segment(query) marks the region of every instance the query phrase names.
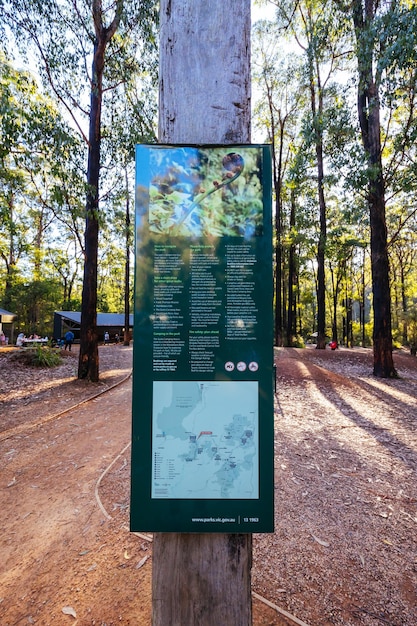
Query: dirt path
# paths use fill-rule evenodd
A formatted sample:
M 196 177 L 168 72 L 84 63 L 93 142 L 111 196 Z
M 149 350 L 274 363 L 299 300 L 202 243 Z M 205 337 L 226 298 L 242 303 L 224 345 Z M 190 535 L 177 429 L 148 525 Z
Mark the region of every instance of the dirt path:
M 372 353 L 368 350 L 318 351 L 313 348 L 305 350 L 277 350 L 278 388 L 275 422 L 275 448 L 276 530 L 274 534 L 259 537 L 255 543 L 254 575 L 253 584 L 263 594 L 314 626 L 334 625 L 415 626 L 417 617 L 417 360 L 405 354 L 395 354 L 395 361 L 401 378 L 397 380 L 380 380 L 372 377 Z
M 417 622 L 417 360 L 402 354 L 395 358 L 402 379 L 382 382 L 369 375 L 371 352 L 358 350 L 322 351 L 308 350 L 277 350 L 278 388 L 276 407 L 276 533 L 254 536 L 253 591 L 310 626 L 415 626 Z M 115 625 L 149 626 L 151 611 L 151 542 L 147 538 L 128 533 L 131 379 L 103 395 L 51 421 L 24 429 L 38 414 L 42 419 L 87 396 L 92 390 L 65 379 L 66 396 L 56 377 L 48 372 L 40 378 L 52 380 L 31 401 L 28 394 L 1 397 L 9 419 L 0 438 L 1 473 L 0 478 L 0 625 Z M 131 364 L 131 353 L 113 346 L 102 350 L 103 387 L 125 378 Z M 288 626 L 296 623 L 254 599 L 254 626 Z M 18 371 L 20 382 L 26 372 Z
M 56 380 L 51 380 L 49 394 L 45 384 L 37 394 L 38 398 L 29 403 L 27 393 L 22 393 L 18 403 L 14 393 L 3 405 L 13 404 L 0 434 L 1 479 L 0 484 L 0 528 L 0 626 L 13 626 L 31 624 L 60 626 L 115 625 L 149 626 L 151 622 L 151 577 L 152 537 L 130 534 L 128 526 L 130 455 L 131 379 L 125 380 L 128 369 L 131 365 L 132 351 L 122 353 L 120 348 L 113 347 L 102 350 L 103 375 L 101 384 L 93 391 L 77 381 L 67 381 L 67 371 L 55 372 Z M 81 400 L 115 384 L 119 380 L 126 381 L 110 391 L 49 421 L 45 420 Z M 257 625 L 281 623 L 274 621 L 274 611 L 262 605 L 258 611 Z M 73 391 L 65 397 L 58 390 L 58 375 L 63 377 L 65 387 Z M 25 371 L 18 367 L 21 383 Z M 9 384 L 15 375 L 8 369 Z M 48 372 L 39 373 L 40 379 L 47 378 Z M 31 379 L 37 373 L 30 369 L 28 375 Z M 117 375 L 111 365 L 111 361 L 117 365 Z
M 97 480 L 130 439 L 130 425 L 126 417 L 130 411 L 130 381 L 112 391 L 111 397 L 105 396 L 44 426 L 4 441 L 1 445 L 1 457 L 7 461 L 2 473 L 2 483 L 0 521 L 2 530 L 0 575 L 1 585 L 0 623 L 4 626 L 18 624 L 74 624 L 74 617 L 61 611 L 70 606 L 77 616 L 77 624 L 119 623 L 118 616 L 131 616 L 134 597 L 125 597 L 125 580 L 148 550 L 148 546 L 143 550 L 137 540 L 104 516 L 95 496 Z M 149 603 L 149 589 L 140 590 L 142 571 L 136 570 L 134 574 L 138 594 Z M 109 604 L 111 608 L 109 617 L 115 621 L 107 621 Z

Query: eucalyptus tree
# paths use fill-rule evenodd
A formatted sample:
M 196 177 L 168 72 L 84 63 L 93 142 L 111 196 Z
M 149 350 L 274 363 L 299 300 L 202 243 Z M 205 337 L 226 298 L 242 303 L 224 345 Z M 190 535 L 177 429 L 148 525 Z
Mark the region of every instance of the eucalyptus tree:
M 35 80 L 29 72 L 18 69 L 2 54 L 0 58 L 1 104 L 0 127 L 1 136 L 0 161 L 0 207 L 1 215 L 0 230 L 2 235 L 0 243 L 0 257 L 4 261 L 5 271 L 3 302 L 13 310 L 12 299 L 18 297 L 18 292 L 14 287 L 19 274 L 26 275 L 26 283 L 43 281 L 43 261 L 46 240 L 54 218 L 54 213 L 59 213 L 60 201 L 53 193 L 54 188 L 59 189 L 63 187 L 68 157 L 76 148 L 77 142 L 70 128 L 66 125 L 53 101 L 41 93 Z M 36 313 L 37 301 L 33 300 L 32 323 L 38 322 Z
M 302 0 L 295 4 L 289 0 L 273 0 L 272 4 L 277 5 L 277 19 L 281 29 L 290 33 L 304 56 L 304 89 L 309 95 L 309 115 L 305 117 L 304 132 L 306 142 L 312 146 L 312 166 L 315 170 L 319 219 L 319 230 L 316 257 L 317 265 L 317 348 L 325 348 L 326 342 L 325 262 L 325 256 L 327 233 L 326 204 L 326 176 L 325 169 L 327 121 L 330 116 L 329 111 L 334 105 L 334 92 L 330 88 L 336 72 L 341 68 L 345 54 L 344 24 L 336 19 L 331 1 L 319 0 Z
M 417 261 L 417 221 L 415 217 L 409 220 L 407 224 L 401 228 L 389 242 L 388 249 L 392 271 L 392 292 L 394 296 L 394 310 L 397 320 L 397 334 L 402 341 L 403 345 L 408 345 L 414 341 L 409 335 L 408 323 L 410 314 L 417 302 L 417 273 L 416 269 Z M 388 217 L 388 229 L 393 216 L 391 211 Z M 393 332 L 396 331 L 393 324 Z
M 111 167 L 110 173 L 113 183 L 111 189 L 107 195 L 106 201 L 111 217 L 109 221 L 110 229 L 110 236 L 124 248 L 124 267 L 120 276 L 118 285 L 123 293 L 124 319 L 124 333 L 123 342 L 126 346 L 130 344 L 130 310 L 132 294 L 131 267 L 131 259 L 133 244 L 133 227 L 132 212 L 134 193 L 134 169 L 135 147 L 136 143 L 156 143 L 155 121 L 157 112 L 154 87 L 157 83 L 156 65 L 142 73 L 140 83 L 130 79 L 111 93 L 112 104 L 110 119 L 104 119 L 105 129 L 105 147 Z
M 355 249 L 361 247 L 362 243 L 352 223 L 347 222 L 346 211 L 341 210 L 336 201 L 334 209 L 329 211 L 328 238 L 326 252 L 326 263 L 329 269 L 329 273 L 331 308 L 332 341 L 339 343 L 340 339 L 339 330 L 342 329 L 343 340 L 347 346 L 351 345 L 352 298 L 351 275 L 350 270 Z M 343 309 L 343 317 L 342 324 L 339 323 L 339 308 Z M 342 290 L 344 290 L 343 306 L 340 307 L 341 303 Z
M 65 239 L 65 246 L 60 242 L 59 246 L 55 246 L 52 242 L 47 249 L 47 256 L 50 266 L 54 268 L 54 273 L 60 277 L 60 281 L 62 288 L 62 295 L 60 305 L 60 309 L 68 311 L 75 310 L 81 306 L 81 287 L 79 278 L 81 274 L 82 260 L 82 250 L 78 247 L 76 239 L 69 234 Z
M 393 377 L 397 376 L 393 361 L 391 304 L 387 222 L 387 193 L 396 194 L 412 182 L 414 166 L 408 159 L 413 152 L 413 145 L 416 135 L 415 94 L 416 62 L 415 40 L 417 33 L 417 10 L 415 4 L 401 1 L 397 3 L 372 0 L 354 0 L 348 4 L 340 0 L 335 4 L 351 17 L 355 39 L 355 55 L 357 63 L 357 108 L 361 136 L 366 162 L 366 197 L 370 220 L 371 259 L 373 294 L 373 327 L 374 375 L 381 377 Z M 404 114 L 401 121 L 397 110 Z M 409 161 L 404 169 L 405 158 Z
M 412 317 L 416 299 L 415 287 L 417 283 L 416 266 L 417 210 L 415 199 L 417 191 L 417 52 L 414 43 L 417 37 L 417 6 L 400 3 L 384 16 L 383 57 L 383 66 L 385 71 L 382 75 L 381 88 L 385 127 L 382 131 L 383 142 L 382 147 L 386 199 L 387 241 L 391 275 L 393 317 L 392 324 L 393 335 L 402 341 L 404 345 L 413 344 L 413 329 Z
M 85 259 L 81 318 L 80 351 L 78 377 L 97 381 L 99 376 L 98 365 L 98 347 L 96 327 L 97 299 L 97 261 L 99 222 L 98 216 L 99 200 L 99 180 L 101 136 L 101 112 L 104 89 L 103 83 L 106 60 L 106 50 L 120 26 L 124 24 L 130 33 L 132 26 L 131 22 L 134 12 L 129 15 L 128 8 L 122 0 L 117 1 L 113 10 L 113 3 L 104 8 L 100 0 L 93 0 L 92 15 L 94 27 L 93 50 L 93 58 L 91 74 L 92 84 L 90 95 L 87 182 L 85 245 Z M 114 48 L 111 52 L 115 55 L 121 53 L 121 41 L 115 38 Z M 140 8 L 152 9 L 154 3 L 143 0 Z M 106 26 L 108 9 L 112 10 L 113 14 Z M 116 81 L 120 80 L 119 75 L 113 69 L 114 74 L 111 78 Z M 119 64 L 118 70 L 122 69 Z
M 306 163 L 306 147 L 301 134 L 292 141 L 287 177 L 285 183 L 287 191 L 287 200 L 289 208 L 288 228 L 284 236 L 283 243 L 284 250 L 288 251 L 287 268 L 288 282 L 286 299 L 287 301 L 286 332 L 288 346 L 298 345 L 298 335 L 303 334 L 303 328 L 310 329 L 309 335 L 315 331 L 315 325 L 316 315 L 314 314 L 311 320 L 301 320 L 300 313 L 300 275 L 305 273 L 306 257 L 314 256 L 314 247 L 316 239 L 316 230 L 310 226 L 315 224 L 315 219 L 312 199 L 314 196 L 307 173 L 308 167 Z M 316 281 L 314 292 L 316 298 L 317 288 Z
M 373 336 L 374 350 L 374 374 L 383 377 L 391 377 L 396 375 L 392 354 L 391 305 L 390 299 L 389 266 L 387 247 L 387 232 L 385 212 L 385 184 L 382 164 L 380 88 L 381 73 L 375 66 L 375 56 L 377 41 L 375 26 L 376 13 L 378 4 L 375 0 L 355 0 L 351 3 L 352 17 L 356 36 L 358 67 L 358 113 L 363 145 L 368 162 L 369 176 L 367 200 L 370 214 L 372 274 L 373 280 L 374 326 Z
M 96 326 L 97 304 L 97 268 L 100 218 L 100 170 L 103 166 L 101 148 L 101 128 L 104 94 L 125 80 L 126 76 L 135 72 L 140 64 L 146 62 L 146 53 L 155 47 L 153 30 L 156 17 L 154 0 L 122 0 L 110 1 L 94 0 L 75 3 L 70 0 L 55 1 L 51 0 L 2 0 L 0 15 L 14 34 L 23 54 L 35 54 L 39 73 L 44 83 L 60 103 L 80 133 L 86 145 L 87 161 L 84 245 L 84 272 L 81 317 L 80 350 L 78 377 L 96 381 L 99 375 L 98 343 Z
M 253 30 L 253 79 L 259 92 L 258 101 L 254 111 L 256 124 L 261 132 L 265 133 L 272 146 L 273 172 L 273 180 L 275 203 L 275 345 L 283 345 L 286 314 L 285 291 L 284 255 L 283 240 L 285 225 L 284 207 L 285 197 L 291 195 L 285 183 L 293 146 L 296 141 L 296 127 L 299 114 L 301 94 L 299 88 L 300 61 L 294 54 L 284 55 L 280 39 L 280 34 L 275 23 L 264 21 L 256 24 Z M 288 279 L 288 290 L 290 291 L 294 282 L 294 263 L 290 262 L 290 271 Z M 296 332 L 286 333 L 286 342 L 291 345 L 290 337 Z M 295 203 L 291 201 L 290 215 L 294 216 Z M 287 312 L 291 317 L 290 307 Z M 290 258 L 294 258 L 290 250 Z
M 288 251 L 288 301 L 287 336 L 298 342 L 296 327 L 296 311 L 299 288 L 297 274 L 303 265 L 305 255 L 313 260 L 312 266 L 315 272 L 314 291 L 317 302 L 314 319 L 314 325 L 311 330 L 317 338 L 319 325 L 318 306 L 320 287 L 317 258 L 317 243 L 322 232 L 322 223 L 317 218 L 317 178 L 314 174 L 316 167 L 316 146 L 311 140 L 310 111 L 306 107 L 299 109 L 304 115 L 299 121 L 299 131 L 293 142 L 287 177 L 285 183 L 289 191 L 289 230 L 284 239 L 284 246 Z M 324 251 L 325 284 L 324 289 L 325 297 L 332 282 L 328 280 L 327 273 L 342 265 L 342 259 L 338 258 L 344 249 L 349 257 L 349 248 L 340 246 L 337 237 L 348 238 L 358 217 L 350 214 L 349 203 L 341 185 L 343 155 L 352 145 L 352 135 L 347 106 L 342 93 L 338 87 L 330 86 L 323 101 L 324 105 L 321 123 L 323 127 L 326 149 L 325 155 L 327 172 L 323 182 L 323 189 L 326 193 L 326 244 Z M 332 319 L 332 327 L 335 332 L 334 306 L 330 317 L 326 299 L 324 299 L 325 315 L 324 337 L 329 335 L 329 320 Z M 339 292 L 343 273 L 341 273 L 337 292 Z
M 3 263 L 2 297 L 3 305 L 11 310 L 13 309 L 13 292 L 18 276 L 18 263 L 26 255 L 28 248 L 27 234 L 29 230 L 29 221 L 24 204 L 24 194 L 27 181 L 25 162 L 33 159 L 29 140 L 31 127 L 38 122 L 34 111 L 38 95 L 34 81 L 28 73 L 19 72 L 5 55 L 0 55 L 0 100 L 1 104 L 0 127 L 1 138 L 0 146 L 0 257 Z

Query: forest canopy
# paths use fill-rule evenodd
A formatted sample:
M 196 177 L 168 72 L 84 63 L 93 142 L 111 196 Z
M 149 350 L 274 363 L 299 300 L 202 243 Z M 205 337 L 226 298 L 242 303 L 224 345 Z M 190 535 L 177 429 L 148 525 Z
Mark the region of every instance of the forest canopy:
M 392 348 L 417 344 L 417 205 L 417 118 L 416 109 L 417 67 L 417 6 L 409 0 L 391 2 L 328 0 L 260 0 L 255 4 L 273 7 L 272 18 L 252 24 L 253 140 L 272 144 L 274 197 L 275 345 L 301 346 L 313 341 L 369 346 L 381 340 L 377 326 L 391 336 Z M 72 13 L 72 2 L 20 2 L 0 2 L 2 23 L 0 145 L 0 306 L 18 314 L 16 331 L 51 335 L 53 310 L 80 310 L 85 249 L 84 228 L 86 200 L 90 192 L 87 176 L 90 65 L 94 41 L 94 13 L 88 3 L 79 3 L 79 15 Z M 125 2 L 112 39 L 108 43 L 103 87 L 98 224 L 97 311 L 122 312 L 126 295 L 126 233 L 132 234 L 135 143 L 155 141 L 157 104 L 157 10 L 155 2 Z M 227 188 L 213 194 L 214 206 L 228 195 L 232 212 L 251 211 L 258 198 L 253 181 L 246 181 L 243 173 Z M 168 196 L 154 188 L 155 229 L 167 222 Z M 377 287 L 379 271 L 387 275 L 387 286 L 379 299 Z M 386 268 L 377 265 L 375 250 L 379 244 L 386 257 Z M 202 190 L 189 190 L 184 201 L 188 208 Z M 221 175 L 221 162 L 209 164 L 216 173 L 210 185 Z M 102 4 L 104 25 L 112 7 Z M 247 202 L 247 188 L 253 188 L 252 209 Z M 128 299 L 133 300 L 130 280 Z M 388 293 L 389 308 L 383 300 Z

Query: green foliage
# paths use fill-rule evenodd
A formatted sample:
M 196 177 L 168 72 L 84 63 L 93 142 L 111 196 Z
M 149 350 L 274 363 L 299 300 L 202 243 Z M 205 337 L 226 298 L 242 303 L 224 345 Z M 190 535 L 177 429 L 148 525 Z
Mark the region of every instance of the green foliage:
M 372 337 L 373 327 L 371 322 L 365 323 L 365 346 L 363 346 L 362 337 L 362 329 L 358 321 L 354 321 L 352 325 L 353 339 L 354 345 L 365 347 L 368 347 L 372 345 Z
M 49 368 L 59 366 L 62 362 L 62 358 L 58 350 L 49 346 L 38 346 L 35 348 L 26 348 L 12 355 L 13 359 L 18 361 L 23 364 L 32 367 L 36 367 Z
M 303 0 L 295 4 L 290 0 L 273 1 L 277 9 L 275 21 L 258 26 L 256 49 L 262 52 L 263 66 L 256 67 L 255 80 L 261 95 L 254 109 L 259 116 L 254 123 L 267 131 L 269 139 L 273 138 L 277 163 L 283 163 L 277 188 L 280 214 L 276 243 L 280 245 L 283 307 L 289 308 L 285 300 L 289 279 L 289 254 L 297 247 L 297 325 L 307 337 L 316 328 L 317 282 L 317 245 L 319 229 L 319 211 L 317 192 L 319 150 L 323 151 L 323 189 L 326 206 L 326 328 L 335 314 L 338 333 L 342 336 L 353 319 L 353 344 L 361 342 L 365 331 L 365 345 L 371 345 L 373 329 L 370 259 L 370 214 L 367 194 L 370 181 L 375 181 L 381 172 L 363 148 L 358 117 L 358 67 L 361 72 L 372 61 L 374 83 L 364 81 L 361 87 L 374 90 L 369 112 L 380 104 L 380 133 L 391 273 L 394 337 L 404 338 L 404 315 L 417 295 L 415 196 L 417 189 L 417 48 L 417 4 L 408 0 L 382 3 L 370 2 L 366 4 L 360 0 L 351 3 Z M 352 17 L 354 7 L 362 17 L 364 29 L 355 33 Z M 363 306 L 366 312 L 366 329 L 362 328 L 359 316 L 363 314 Z M 294 70 L 291 76 L 284 73 L 290 59 Z M 291 127 L 285 123 L 291 110 Z
M 417 347 L 417 304 L 416 301 L 404 317 L 407 325 L 407 339 L 408 345 L 413 347 Z
M 71 220 L 66 224 L 63 218 L 67 210 L 71 211 L 78 201 L 72 202 L 77 190 L 77 169 L 72 166 L 78 147 L 78 143 L 60 115 L 54 102 L 41 93 L 35 80 L 29 72 L 17 70 L 5 55 L 0 55 L 1 106 L 0 113 L 0 215 L 0 259 L 3 263 L 0 273 L 3 277 L 0 298 L 6 308 L 19 314 L 22 325 L 29 328 L 39 323 L 46 330 L 51 316 L 36 312 L 40 299 L 44 300 L 48 295 L 35 293 L 34 286 L 48 271 L 47 262 L 49 246 L 55 249 L 51 256 L 54 260 L 58 255 L 55 242 L 61 237 L 66 240 L 70 229 L 76 224 L 76 211 L 71 212 Z M 60 293 L 61 289 L 54 277 L 49 282 L 55 293 Z M 51 308 L 58 303 L 53 296 L 49 304 Z M 33 281 L 28 288 L 28 277 L 31 273 Z
M 95 194 L 97 189 L 87 188 L 85 180 L 87 149 L 86 124 L 89 114 L 91 56 L 96 35 L 90 2 L 64 2 L 11 0 L 0 4 L 0 23 L 6 26 L 4 42 L 7 50 L 18 49 L 43 82 L 44 94 L 31 74 L 16 69 L 6 56 L 0 57 L 1 102 L 0 191 L 0 302 L 10 310 L 17 312 L 22 330 L 51 334 L 53 309 L 80 309 L 84 241 L 85 203 L 87 192 Z M 157 3 L 152 0 L 130 1 L 102 7 L 103 29 L 107 29 L 114 18 L 118 23 L 117 31 L 108 43 L 103 89 L 100 200 L 99 223 L 106 235 L 101 240 L 100 256 L 109 261 L 99 265 L 99 282 L 103 287 L 98 296 L 104 310 L 123 310 L 124 261 L 132 241 L 131 236 L 126 244 L 125 232 L 133 230 L 121 220 L 119 208 L 123 205 L 123 219 L 125 223 L 134 187 L 133 160 L 135 142 L 155 140 L 157 64 L 156 43 Z M 77 129 L 84 145 L 67 126 L 57 109 L 65 111 L 65 118 L 72 117 L 71 127 Z M 119 211 L 117 223 L 112 218 Z M 48 280 L 51 286 L 49 294 L 46 286 Z
M 43 336 L 50 336 L 52 332 L 54 311 L 61 309 L 62 294 L 60 282 L 51 278 L 43 280 L 39 280 L 28 283 L 21 278 L 15 282 L 10 292 L 9 309 L 18 315 L 17 322 L 19 329 L 29 334 L 36 333 Z
M 303 337 L 299 335 L 298 335 L 294 337 L 293 338 L 291 345 L 292 347 L 299 348 L 305 348 L 305 342 Z
M 16 43 L 32 65 L 37 58 L 39 75 L 44 81 L 44 92 L 30 72 L 18 70 L 9 53 L 0 55 L 0 300 L 1 306 L 18 314 L 18 325 L 28 333 L 50 334 L 54 309 L 80 310 L 84 245 L 86 140 L 85 134 L 91 79 L 88 71 L 95 34 L 90 2 L 42 0 L 0 2 L 0 19 L 4 49 L 16 51 Z M 280 211 L 280 229 L 275 238 L 282 254 L 283 300 L 287 289 L 289 252 L 296 249 L 297 331 L 307 336 L 316 329 L 316 260 L 319 219 L 317 196 L 317 139 L 321 137 L 324 157 L 324 190 L 327 208 L 326 280 L 328 321 L 332 311 L 332 289 L 336 286 L 353 301 L 354 343 L 362 341 L 362 329 L 357 318 L 365 289 L 367 312 L 369 307 L 370 268 L 369 263 L 370 231 L 366 191 L 377 170 L 370 165 L 361 144 L 357 115 L 357 48 L 351 17 L 352 3 L 312 0 L 276 2 L 276 21 L 257 25 L 253 48 L 254 83 L 260 92 L 253 126 L 274 148 L 280 169 L 277 205 Z M 124 266 L 134 230 L 128 218 L 134 191 L 133 157 L 135 143 L 156 141 L 156 3 L 150 0 L 139 3 L 131 0 L 109 6 L 104 18 L 110 20 L 116 5 L 122 8 L 120 27 L 109 43 L 104 88 L 99 218 L 101 231 L 98 272 L 98 308 L 103 311 L 121 311 L 124 305 Z M 417 4 L 408 0 L 372 4 L 378 10 L 363 34 L 360 64 L 372 58 L 381 111 L 382 159 L 386 193 L 386 206 L 391 275 L 394 337 L 402 342 L 405 323 L 410 341 L 415 332 L 410 312 L 417 297 L 415 196 L 417 192 Z M 157 183 L 151 188 L 155 230 L 171 227 L 178 207 L 188 208 L 199 199 L 204 226 L 216 234 L 241 234 L 259 204 L 259 187 L 243 173 L 231 185 L 202 198 L 222 171 L 220 156 L 197 171 L 198 185 L 179 186 L 168 178 L 178 172 L 166 169 L 169 189 L 160 189 Z M 339 333 L 347 311 L 340 299 L 336 302 Z M 373 318 L 367 315 L 366 344 L 371 344 Z M 201 223 L 191 220 L 181 228 L 201 229 Z M 311 88 L 317 96 L 315 112 L 311 110 Z M 73 119 L 70 129 L 66 121 L 70 114 Z
M 32 364 L 36 367 L 55 367 L 61 364 L 62 360 L 59 351 L 53 348 L 49 347 L 45 347 L 39 346 L 33 352 Z

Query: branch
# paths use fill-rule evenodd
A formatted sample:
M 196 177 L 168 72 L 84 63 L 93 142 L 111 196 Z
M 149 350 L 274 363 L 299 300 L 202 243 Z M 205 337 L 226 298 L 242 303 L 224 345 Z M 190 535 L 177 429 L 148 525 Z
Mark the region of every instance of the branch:
M 396 231 L 387 244 L 388 248 L 392 246 L 398 238 L 402 230 L 407 222 L 413 217 L 417 214 L 417 207 L 410 212 L 410 214 L 401 222 Z

